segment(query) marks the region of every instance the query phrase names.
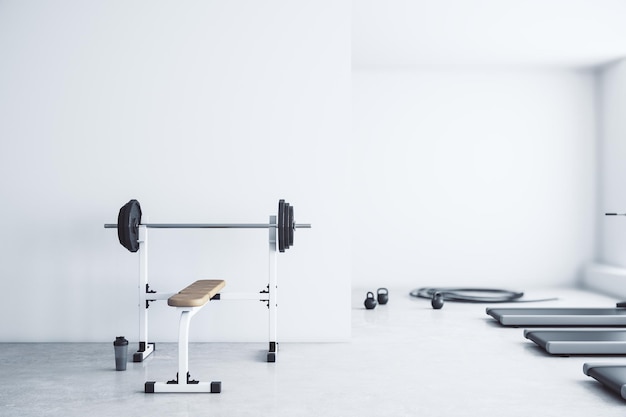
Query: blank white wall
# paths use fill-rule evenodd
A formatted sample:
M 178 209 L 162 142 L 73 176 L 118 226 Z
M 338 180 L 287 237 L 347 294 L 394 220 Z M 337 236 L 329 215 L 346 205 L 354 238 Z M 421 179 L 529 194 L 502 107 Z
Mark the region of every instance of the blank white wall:
M 600 167 L 599 172 L 601 181 L 599 209 L 600 213 L 613 212 L 621 213 L 626 212 L 626 192 L 624 181 L 626 174 L 626 167 L 624 163 L 626 159 L 626 123 L 624 116 L 626 109 L 626 62 L 622 60 L 606 67 L 599 73 L 599 101 L 601 112 L 601 140 Z M 623 217 L 601 217 L 598 222 L 599 238 L 599 260 L 605 263 L 626 268 L 626 222 Z
M 115 222 L 119 206 L 136 197 L 151 222 L 264 222 L 276 211 L 279 197 L 295 205 L 297 221 L 313 223 L 313 230 L 297 231 L 295 246 L 279 258 L 280 302 L 279 341 L 345 340 L 349 336 L 350 234 L 340 233 L 349 214 L 350 54 L 350 7 L 347 2 L 235 1 L 131 1 L 97 2 L 40 0 L 34 2 L 6 1 L 0 2 L 0 214 L 4 223 L 0 241 L 0 276 L 4 300 L 0 307 L 0 341 L 109 341 L 121 333 L 134 341 L 137 337 L 137 255 L 125 251 L 117 242 L 115 231 L 102 229 L 104 223 Z M 230 291 L 261 291 L 267 284 L 267 235 L 266 231 L 194 232 L 159 231 L 151 233 L 151 287 L 161 292 L 175 292 L 199 278 L 224 278 Z M 213 303 L 194 319 L 192 340 L 267 340 L 266 307 L 262 302 Z M 178 316 L 162 303 L 151 306 L 151 333 L 156 341 L 176 340 Z
M 599 184 L 597 209 L 598 213 L 596 220 L 598 237 L 597 254 L 597 263 L 590 265 L 586 272 L 585 283 L 588 287 L 621 297 L 626 297 L 626 223 L 623 217 L 605 217 L 603 213 L 610 212 L 624 213 L 626 205 L 626 194 L 624 190 L 624 179 L 626 172 L 623 161 L 626 157 L 626 143 L 624 139 L 626 132 L 626 123 L 623 118 L 626 107 L 626 64 L 624 60 L 619 60 L 598 70 L 597 75 L 597 88 L 599 146 L 598 165 Z
M 358 71 L 353 73 L 354 186 L 353 201 L 353 285 L 375 289 L 380 286 L 487 285 L 516 289 L 575 283 L 581 268 L 594 255 L 595 163 L 594 78 L 591 72 L 544 70 L 494 71 L 474 69 L 457 69 L 443 72 Z

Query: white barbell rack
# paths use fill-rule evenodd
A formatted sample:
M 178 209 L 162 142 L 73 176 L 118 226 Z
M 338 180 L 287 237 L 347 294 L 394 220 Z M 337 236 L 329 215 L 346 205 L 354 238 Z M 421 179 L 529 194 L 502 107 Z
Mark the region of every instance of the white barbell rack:
M 269 259 L 268 282 L 266 289 L 258 292 L 248 292 L 219 293 L 212 299 L 217 300 L 251 300 L 267 302 L 268 311 L 268 335 L 269 343 L 267 355 L 267 362 L 275 362 L 278 350 L 277 322 L 278 310 L 277 243 L 278 228 L 270 226 L 276 224 L 277 216 L 271 214 L 268 225 L 259 224 L 254 227 L 250 224 L 210 225 L 204 225 L 205 228 L 268 228 Z M 139 280 L 138 286 L 139 298 L 138 306 L 139 310 L 139 348 L 133 355 L 133 362 L 142 362 L 154 352 L 155 344 L 150 341 L 148 331 L 149 313 L 149 303 L 157 301 L 167 300 L 176 293 L 161 293 L 151 290 L 149 286 L 149 279 L 148 256 L 149 249 L 148 228 L 202 228 L 203 225 L 195 225 L 189 224 L 184 225 L 174 224 L 139 224 L 138 228 Z M 310 225 L 298 225 L 298 227 L 310 228 Z M 104 225 L 109 228 L 114 225 Z

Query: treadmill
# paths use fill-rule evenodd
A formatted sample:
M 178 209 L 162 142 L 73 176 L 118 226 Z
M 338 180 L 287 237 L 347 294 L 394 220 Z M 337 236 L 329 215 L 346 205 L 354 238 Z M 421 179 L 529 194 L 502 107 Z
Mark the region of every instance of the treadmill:
M 537 327 L 535 326 L 598 327 L 626 326 L 626 303 L 619 302 L 615 308 L 487 308 L 486 313 L 495 319 L 503 326 L 516 326 L 514 327 L 526 326 Z
M 534 342 L 548 353 L 555 355 L 626 355 L 626 329 L 565 329 L 561 328 L 559 329 L 524 329 L 524 337 Z
M 583 366 L 583 370 L 584 374 L 595 379 L 609 389 L 620 395 L 624 399 L 626 399 L 626 364 L 586 363 Z

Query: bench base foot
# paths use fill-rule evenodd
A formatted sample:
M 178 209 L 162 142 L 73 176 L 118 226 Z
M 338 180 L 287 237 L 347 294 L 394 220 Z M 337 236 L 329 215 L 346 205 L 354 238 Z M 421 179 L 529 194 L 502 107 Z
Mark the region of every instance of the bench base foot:
M 215 381 L 208 383 L 204 382 L 190 383 L 189 384 L 185 383 L 181 384 L 177 383 L 170 383 L 149 381 L 145 383 L 145 393 L 221 393 L 221 381 Z
M 153 343 L 147 343 L 143 349 L 144 350 L 139 350 L 133 354 L 133 362 L 142 362 L 150 355 L 155 351 L 155 344 Z
M 269 342 L 269 349 L 267 355 L 267 361 L 268 363 L 272 363 L 276 362 L 278 347 L 278 343 L 276 342 Z

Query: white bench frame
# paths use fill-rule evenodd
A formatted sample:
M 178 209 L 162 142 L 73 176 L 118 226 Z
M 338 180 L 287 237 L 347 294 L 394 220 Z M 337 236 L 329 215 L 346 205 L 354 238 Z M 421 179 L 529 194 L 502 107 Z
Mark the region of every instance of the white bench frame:
M 148 227 L 139 224 L 138 250 L 139 256 L 139 348 L 133 355 L 133 362 L 142 362 L 154 352 L 155 344 L 150 342 L 148 334 L 149 312 L 149 303 L 168 299 L 176 293 L 162 293 L 150 292 L 149 283 L 148 254 L 149 250 L 148 239 Z M 270 227 L 268 239 L 269 243 L 269 282 L 266 290 L 261 292 L 216 294 L 213 300 L 251 300 L 267 302 L 268 308 L 269 345 L 267 356 L 267 362 L 275 362 L 278 350 L 277 331 L 278 298 L 277 269 L 277 240 L 278 228 Z M 147 382 L 145 388 L 147 392 L 221 392 L 221 383 L 217 382 L 210 383 L 189 383 L 188 378 L 188 352 L 189 326 L 191 319 L 201 307 L 184 308 L 178 307 L 181 312 L 179 332 L 179 362 L 178 383 Z M 271 215 L 269 219 L 270 224 L 276 224 L 277 216 Z
M 278 228 L 268 227 L 269 264 L 267 292 L 235 293 L 228 293 L 220 294 L 214 299 L 223 300 L 247 300 L 264 301 L 268 303 L 268 322 L 269 344 L 267 356 L 267 362 L 276 362 L 278 350 L 277 331 L 278 299 L 277 260 L 277 240 Z M 139 247 L 138 251 L 139 257 L 139 323 L 139 347 L 133 356 L 133 362 L 141 362 L 154 352 L 154 343 L 150 343 L 148 335 L 149 311 L 148 306 L 150 302 L 166 300 L 176 293 L 164 293 L 148 292 L 149 286 L 148 254 L 149 250 L 148 239 L 148 228 L 144 225 L 139 225 Z M 271 214 L 269 218 L 270 224 L 276 224 L 277 216 Z

